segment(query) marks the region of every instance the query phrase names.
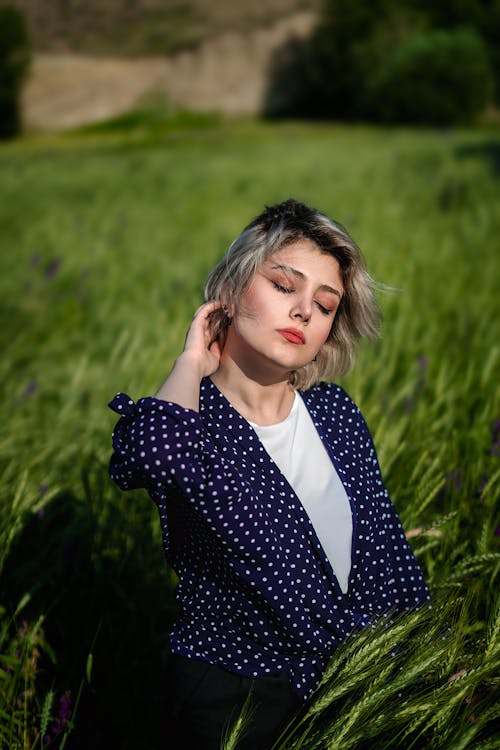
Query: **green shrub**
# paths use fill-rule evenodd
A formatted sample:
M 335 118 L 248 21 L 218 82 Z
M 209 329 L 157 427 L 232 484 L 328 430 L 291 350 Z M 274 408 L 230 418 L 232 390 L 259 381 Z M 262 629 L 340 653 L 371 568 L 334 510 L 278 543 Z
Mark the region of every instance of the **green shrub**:
M 0 11 L 0 138 L 8 138 L 17 135 L 21 128 L 21 120 L 19 100 L 20 91 L 30 65 L 31 53 L 30 42 L 24 17 L 21 12 L 11 6 L 1 6 Z
M 324 0 L 318 25 L 310 39 L 290 43 L 277 52 L 274 59 L 264 111 L 270 115 L 315 118 L 439 124 L 471 121 L 491 102 L 500 95 L 500 61 L 497 41 L 500 24 L 500 11 L 485 8 L 485 2 L 464 2 L 452 0 L 437 4 L 427 0 L 374 0 L 370 4 L 360 0 Z
M 430 27 L 451 29 L 462 26 L 472 27 L 477 31 L 484 43 L 493 75 L 495 88 L 494 99 L 498 105 L 500 101 L 500 46 L 498 42 L 500 35 L 500 2 L 488 0 L 439 0 L 405 0 L 423 12 L 429 20 Z
M 473 121 L 489 102 L 492 91 L 492 76 L 483 42 L 474 30 L 461 28 L 452 31 L 434 30 L 418 34 L 402 44 L 389 55 L 366 83 L 365 104 L 366 113 L 387 122 L 399 122 L 448 124 Z

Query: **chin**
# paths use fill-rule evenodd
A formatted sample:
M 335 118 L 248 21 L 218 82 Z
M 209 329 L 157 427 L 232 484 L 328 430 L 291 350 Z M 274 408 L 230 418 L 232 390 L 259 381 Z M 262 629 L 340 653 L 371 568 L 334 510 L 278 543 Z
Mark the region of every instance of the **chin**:
M 277 364 L 288 372 L 300 369 L 306 365 L 307 365 L 310 360 L 308 359 L 304 361 L 289 361 L 285 362 L 281 361 L 276 361 L 276 365 Z

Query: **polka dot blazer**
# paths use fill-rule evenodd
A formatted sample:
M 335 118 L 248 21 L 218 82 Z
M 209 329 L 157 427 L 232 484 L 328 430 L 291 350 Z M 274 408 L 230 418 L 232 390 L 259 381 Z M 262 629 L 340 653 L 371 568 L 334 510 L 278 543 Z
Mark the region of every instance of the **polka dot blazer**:
M 359 409 L 339 386 L 322 383 L 300 394 L 349 496 L 353 520 L 352 561 L 347 594 L 342 593 L 330 563 L 302 505 L 250 426 L 208 378 L 201 382 L 199 412 L 147 396 L 136 403 L 120 392 L 109 405 L 121 416 L 114 430 L 110 476 L 124 490 L 145 487 L 159 509 L 165 554 L 179 578 L 177 597 L 181 609 L 170 636 L 172 652 L 202 659 L 251 678 L 287 670 L 296 693 L 305 698 L 312 692 L 336 647 L 350 634 L 388 610 L 400 611 L 417 607 L 429 598 L 422 574 L 405 537 L 401 524 L 384 486 L 372 440 Z M 297 458 L 307 462 L 307 454 Z

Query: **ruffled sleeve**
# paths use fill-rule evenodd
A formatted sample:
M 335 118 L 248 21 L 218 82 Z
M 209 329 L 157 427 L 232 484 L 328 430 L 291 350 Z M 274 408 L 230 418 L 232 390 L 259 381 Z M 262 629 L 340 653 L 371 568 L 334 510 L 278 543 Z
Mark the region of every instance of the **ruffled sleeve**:
M 222 526 L 240 504 L 253 503 L 252 496 L 253 492 L 251 479 L 236 465 L 235 461 L 225 457 L 214 443 L 203 423 L 199 413 L 176 404 L 151 397 L 141 398 L 135 403 L 126 394 L 118 393 L 108 406 L 121 416 L 113 431 L 113 452 L 110 460 L 109 471 L 111 477 L 122 490 L 146 488 L 154 499 L 159 495 L 164 496 L 169 487 L 175 486 L 205 515 L 210 516 L 214 526 Z
M 135 405 L 132 399 L 129 398 L 126 394 L 122 393 L 118 393 L 111 401 L 108 406 L 114 411 L 122 416 L 132 416 L 135 412 Z
M 109 470 L 111 477 L 121 489 L 128 490 L 141 487 L 149 488 L 156 483 L 169 484 L 181 473 L 196 473 L 194 466 L 200 466 L 203 450 L 203 427 L 198 413 L 190 409 L 152 397 L 141 398 L 136 403 L 124 393 L 118 393 L 109 404 L 110 408 L 121 416 L 115 427 L 112 438 L 113 448 Z

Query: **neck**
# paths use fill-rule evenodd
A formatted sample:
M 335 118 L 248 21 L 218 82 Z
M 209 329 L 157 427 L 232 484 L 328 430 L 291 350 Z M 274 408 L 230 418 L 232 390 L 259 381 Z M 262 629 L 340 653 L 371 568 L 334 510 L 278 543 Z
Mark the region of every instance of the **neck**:
M 290 412 L 293 403 L 294 391 L 288 381 L 288 373 L 257 372 L 248 367 L 243 367 L 230 356 L 223 353 L 219 368 L 211 377 L 212 381 L 239 413 L 248 420 L 260 425 L 273 424 L 283 420 Z

